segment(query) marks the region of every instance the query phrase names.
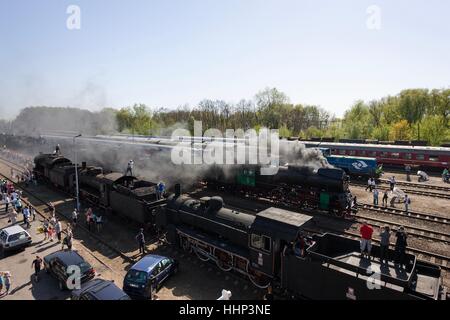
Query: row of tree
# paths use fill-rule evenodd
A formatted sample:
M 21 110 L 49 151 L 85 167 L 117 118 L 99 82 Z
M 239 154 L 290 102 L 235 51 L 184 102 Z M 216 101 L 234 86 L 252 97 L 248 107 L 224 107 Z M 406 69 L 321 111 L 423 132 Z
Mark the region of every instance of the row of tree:
M 0 121 L 0 130 L 18 133 L 29 133 L 34 134 L 49 131 L 70 131 L 91 134 L 125 133 L 151 135 L 170 135 L 173 129 L 182 127 L 193 131 L 194 120 L 202 121 L 203 129 L 216 128 L 222 131 L 227 129 L 278 128 L 281 136 L 287 137 L 294 136 L 303 138 L 326 137 L 357 139 L 398 140 L 426 140 L 433 145 L 438 145 L 445 141 L 450 141 L 449 119 L 450 115 L 450 89 L 413 89 L 405 90 L 396 95 L 369 102 L 358 101 L 346 111 L 342 119 L 337 118 L 318 106 L 312 105 L 292 104 L 286 95 L 275 88 L 268 88 L 258 93 L 252 100 L 242 100 L 235 104 L 220 100 L 204 100 L 192 109 L 186 105 L 173 110 L 164 108 L 152 109 L 143 104 L 138 104 L 118 110 L 108 108 L 98 112 L 69 108 L 29 107 L 22 110 L 13 122 Z
M 438 145 L 444 141 L 450 141 L 449 119 L 450 115 L 450 89 L 413 89 L 405 90 L 394 96 L 390 96 L 367 103 L 359 100 L 347 111 L 342 119 L 337 119 L 328 112 L 317 106 L 313 105 L 292 104 L 287 96 L 275 88 L 268 88 L 256 94 L 254 100 L 242 100 L 235 104 L 231 104 L 221 100 L 203 100 L 195 108 L 191 109 L 186 106 L 174 110 L 160 109 L 152 111 L 143 104 L 121 109 L 117 114 L 117 118 L 120 131 L 141 134 L 160 134 L 166 129 L 183 125 L 192 131 L 194 120 L 202 121 L 204 129 L 211 128 L 216 128 L 222 131 L 226 129 L 244 129 L 266 127 L 279 129 L 280 135 L 285 137 L 296 136 L 303 138 L 326 137 L 357 139 L 374 139 L 383 141 L 398 140 L 426 140 L 433 145 Z

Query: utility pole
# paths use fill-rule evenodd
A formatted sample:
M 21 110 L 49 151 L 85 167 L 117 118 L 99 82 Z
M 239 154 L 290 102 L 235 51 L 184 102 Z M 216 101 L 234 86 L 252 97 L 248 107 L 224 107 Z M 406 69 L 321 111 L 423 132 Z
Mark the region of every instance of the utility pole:
M 73 137 L 73 145 L 74 151 L 75 157 L 74 155 L 75 161 L 75 167 L 76 185 L 76 208 L 79 213 L 80 208 L 79 197 L 79 188 L 78 177 L 78 173 L 77 166 L 78 168 L 77 161 L 77 154 L 76 143 L 75 145 L 76 140 L 75 139 L 82 136 L 81 134 L 77 135 L 78 136 Z

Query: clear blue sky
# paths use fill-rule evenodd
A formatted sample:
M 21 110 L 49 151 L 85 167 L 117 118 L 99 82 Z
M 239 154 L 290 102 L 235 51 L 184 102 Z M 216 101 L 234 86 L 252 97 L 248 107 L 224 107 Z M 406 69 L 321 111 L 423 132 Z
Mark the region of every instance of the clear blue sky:
M 294 103 L 317 104 L 339 116 L 357 99 L 371 100 L 412 87 L 444 88 L 450 86 L 450 0 L 327 1 L 277 0 L 79 0 L 0 0 L 0 110 L 2 118 L 15 115 L 19 109 L 31 105 L 72 106 L 97 110 L 105 106 L 120 107 L 139 102 L 155 107 L 175 107 L 187 103 L 193 106 L 204 98 L 221 99 L 234 103 L 243 98 L 252 98 L 256 92 L 266 87 L 276 87 L 287 94 Z M 71 3 L 81 7 L 81 30 L 66 29 L 67 8 Z M 366 27 L 367 7 L 377 5 L 381 10 L 381 30 L 371 30 Z

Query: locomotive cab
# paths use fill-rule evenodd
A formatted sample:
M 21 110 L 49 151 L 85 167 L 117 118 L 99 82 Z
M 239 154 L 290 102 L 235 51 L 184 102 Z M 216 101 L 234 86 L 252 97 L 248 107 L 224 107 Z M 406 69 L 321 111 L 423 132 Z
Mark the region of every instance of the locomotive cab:
M 271 207 L 257 214 L 254 222 L 251 227 L 249 237 L 250 260 L 252 268 L 273 278 L 279 277 L 281 271 L 279 267 L 283 250 L 294 242 L 300 232 L 309 225 L 313 224 L 313 217 L 299 213 L 294 215 L 289 211 L 273 207 Z

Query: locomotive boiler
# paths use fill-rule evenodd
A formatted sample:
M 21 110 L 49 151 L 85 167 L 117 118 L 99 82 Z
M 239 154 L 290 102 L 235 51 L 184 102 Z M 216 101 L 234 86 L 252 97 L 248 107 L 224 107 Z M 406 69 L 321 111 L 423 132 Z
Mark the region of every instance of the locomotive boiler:
M 350 205 L 352 196 L 348 188 L 349 179 L 345 172 L 341 169 L 335 168 L 320 168 L 315 170 L 311 168 L 297 165 L 279 166 L 277 173 L 273 175 L 262 175 L 260 166 L 238 166 L 226 167 L 214 166 L 208 173 L 205 178 L 208 184 L 232 192 L 243 194 L 247 197 L 252 196 L 256 198 L 267 198 L 271 200 L 275 203 L 287 204 L 296 208 L 306 208 L 323 210 L 335 215 L 341 217 L 350 211 L 351 207 Z

